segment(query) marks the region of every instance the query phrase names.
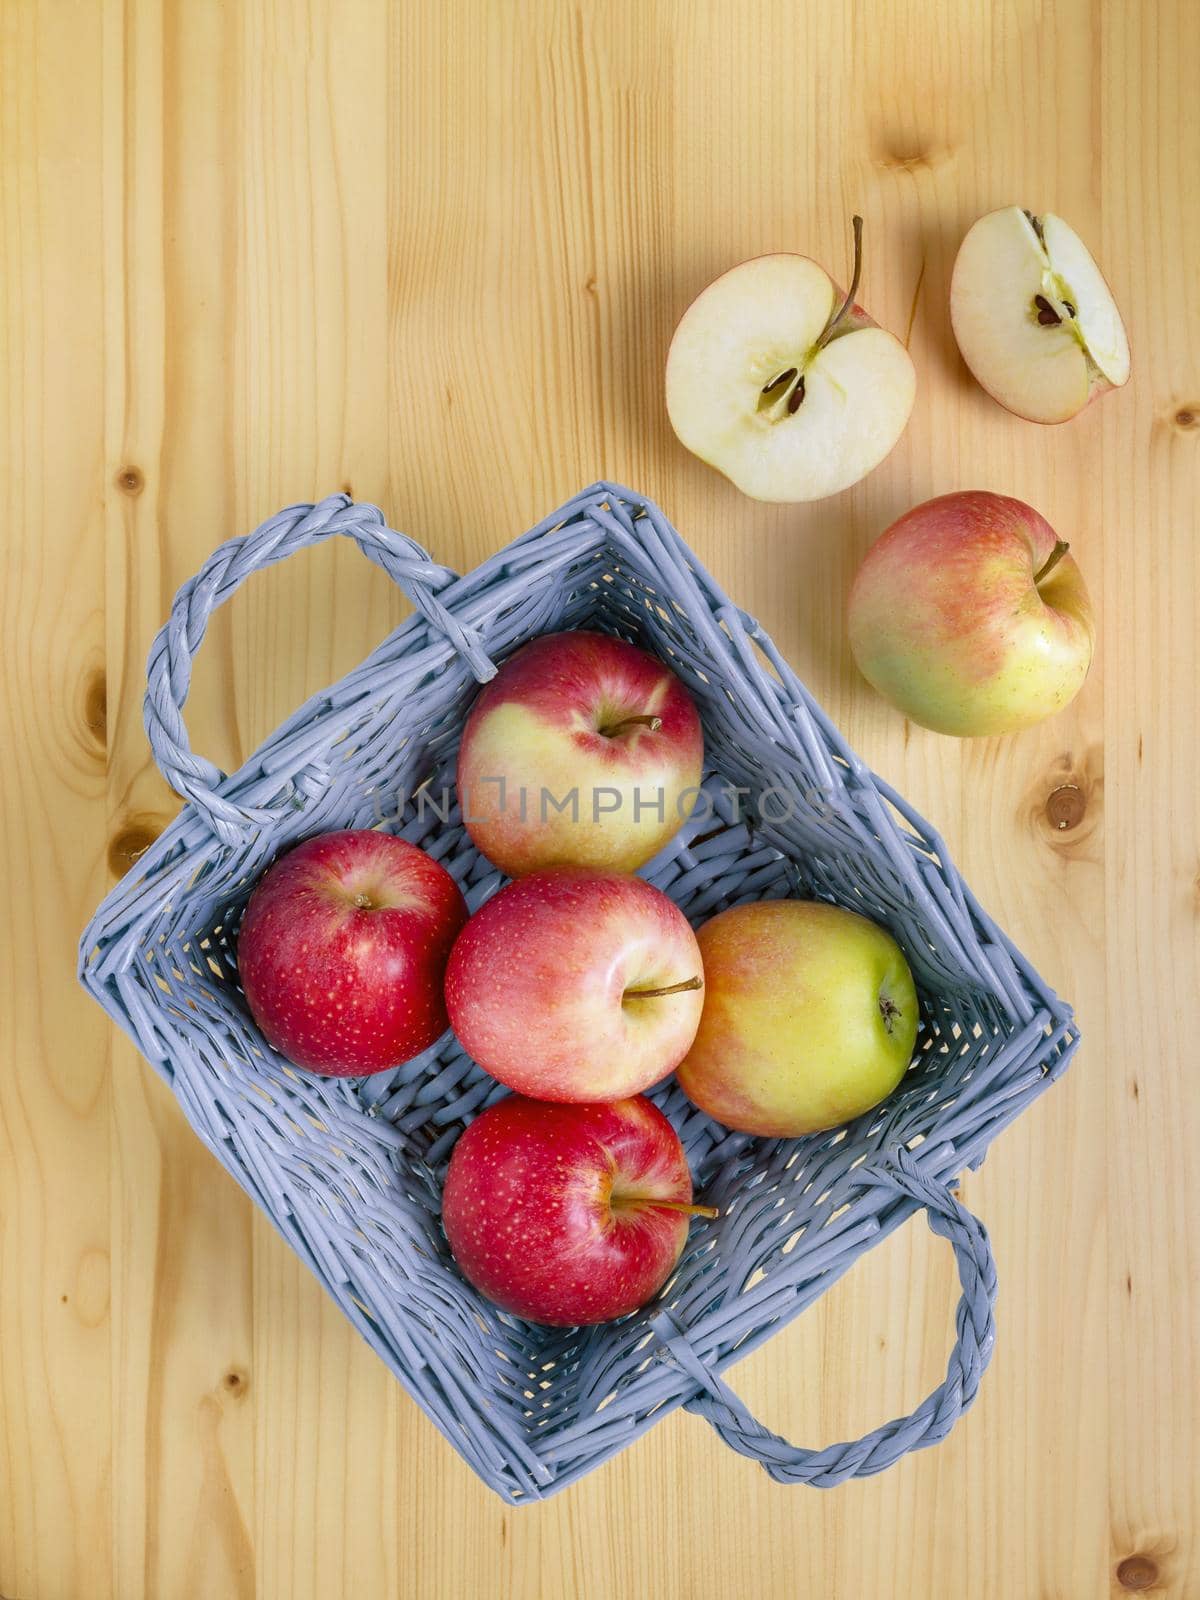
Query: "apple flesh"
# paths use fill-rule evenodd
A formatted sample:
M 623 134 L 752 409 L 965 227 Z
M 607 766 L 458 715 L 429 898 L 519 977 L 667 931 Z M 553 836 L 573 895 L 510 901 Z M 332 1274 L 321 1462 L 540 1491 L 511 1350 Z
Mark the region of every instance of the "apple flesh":
M 443 995 L 444 972 L 452 945 L 467 918 L 466 904 L 451 875 L 432 858 L 406 841 L 372 830 L 330 832 L 300 844 L 269 867 L 252 894 L 239 931 L 237 956 L 240 979 L 251 1013 L 268 1042 L 295 1065 L 333 1076 L 366 1074 L 394 1067 L 433 1045 L 449 1026 Z
M 980 385 L 1011 413 L 1038 423 L 1060 423 L 1074 416 L 1096 397 L 1126 383 L 1130 372 L 1130 354 L 1126 333 L 1113 296 L 1087 248 L 1069 226 L 1053 214 L 1038 217 L 1014 205 L 985 215 L 971 227 L 960 247 L 952 275 L 950 303 L 953 328 L 962 357 Z
M 702 776 L 703 739 L 696 707 L 677 676 L 657 658 L 619 639 L 586 630 L 539 637 L 515 652 L 479 694 L 466 721 L 458 758 L 457 785 L 465 827 L 482 854 L 513 877 L 554 865 L 577 864 L 615 871 L 634 871 L 657 853 L 682 825 Z
M 730 1128 L 762 1136 L 791 1137 L 832 1128 L 870 1109 L 894 1090 L 911 1061 L 918 1023 L 918 1002 L 910 970 L 898 945 L 885 930 L 856 913 L 821 902 L 783 900 L 748 904 L 722 912 L 701 927 L 698 936 L 706 974 L 706 1000 L 695 1043 L 678 1070 L 678 1082 L 690 1099 L 706 1113 Z
M 868 553 L 853 583 L 848 606 L 849 640 L 859 668 L 874 687 L 911 719 L 935 731 L 958 736 L 1004 734 L 1034 723 L 1065 707 L 1082 687 L 1095 648 L 1092 609 L 1081 571 L 1045 519 L 1017 499 L 981 491 L 964 491 L 934 499 L 909 511 L 886 531 Z
M 456 941 L 447 968 L 445 991 L 450 1019 L 458 1038 L 478 1064 L 510 1088 L 548 1101 L 591 1101 L 621 1098 L 640 1092 L 673 1071 L 694 1039 L 702 1007 L 702 966 L 696 939 L 684 915 L 667 896 L 638 877 L 565 867 L 533 873 L 506 886 L 474 914 Z
M 684 313 L 672 341 L 666 366 L 666 403 L 674 431 L 689 450 L 726 475 L 744 494 L 762 501 L 802 502 L 833 495 L 861 480 L 888 455 L 905 429 L 915 398 L 915 369 L 903 343 L 879 327 L 854 300 L 861 268 L 861 218 L 855 218 L 855 270 L 850 292 L 844 297 L 824 269 L 808 257 L 794 254 L 768 254 L 737 265 L 707 287 Z
M 714 1208 L 693 1205 L 691 1179 L 683 1147 L 668 1120 L 648 1101 L 638 1096 L 605 1104 L 551 1105 L 512 1095 L 488 1109 L 467 1128 L 453 1150 L 443 1193 L 443 1222 L 452 1253 L 464 1275 L 489 1300 L 514 1315 L 552 1326 L 588 1325 L 622 1316 L 650 1301 L 668 1278 L 684 1247 L 690 1215 L 717 1216 Z

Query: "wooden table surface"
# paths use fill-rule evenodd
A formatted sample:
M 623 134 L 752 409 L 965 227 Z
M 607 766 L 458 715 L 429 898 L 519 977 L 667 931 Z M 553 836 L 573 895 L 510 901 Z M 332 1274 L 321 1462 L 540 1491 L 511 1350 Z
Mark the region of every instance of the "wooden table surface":
M 1200 1098 L 1197 1094 L 1197 492 L 1200 488 L 1200 16 L 1194 0 L 742 0 L 738 3 L 290 0 L 3 0 L 0 51 L 4 567 L 0 795 L 5 924 L 0 982 L 0 1594 L 13 1600 L 523 1597 L 1091 1600 L 1155 1580 L 1154 1594 L 1200 1596 Z M 945 1445 L 831 1494 L 777 1486 L 682 1412 L 561 1498 L 514 1512 L 481 1487 L 189 1131 L 166 1090 L 74 983 L 75 942 L 85 919 L 178 807 L 149 759 L 140 714 L 146 651 L 176 589 L 217 543 L 284 505 L 346 486 L 462 571 L 599 475 L 632 483 L 659 501 L 721 581 L 767 628 L 861 753 L 938 825 L 977 894 L 1079 1012 L 1086 1042 L 1069 1075 L 1003 1136 L 963 1192 L 990 1228 L 1002 1276 L 997 1351 L 978 1404 Z M 920 376 L 917 406 L 902 445 L 864 484 L 821 505 L 792 508 L 752 504 L 680 448 L 665 421 L 661 370 L 674 319 L 713 274 L 755 252 L 798 248 L 844 275 L 852 210 L 866 216 L 865 304 L 909 343 Z M 855 677 L 842 612 L 854 567 L 878 532 L 912 503 L 963 486 L 1027 498 L 1074 544 L 1099 609 L 1100 653 L 1082 695 L 1063 716 L 1015 738 L 956 743 L 905 724 Z M 985 398 L 958 361 L 947 318 L 947 282 L 958 241 L 977 214 L 1009 201 L 1064 213 L 1097 252 L 1127 318 L 1135 357 L 1131 385 L 1060 429 L 1022 423 Z M 811 1444 L 852 1436 L 916 1404 L 945 1370 L 956 1289 L 951 1253 L 915 1222 L 865 1258 L 813 1309 L 734 1372 L 737 1389 L 773 1427 Z M 405 614 L 405 604 L 355 551 L 324 549 L 252 583 L 211 628 L 187 713 L 195 747 L 229 769 L 307 694 L 349 669 Z M 1051 825 L 1046 798 L 1065 784 L 1079 790 L 1065 832 Z

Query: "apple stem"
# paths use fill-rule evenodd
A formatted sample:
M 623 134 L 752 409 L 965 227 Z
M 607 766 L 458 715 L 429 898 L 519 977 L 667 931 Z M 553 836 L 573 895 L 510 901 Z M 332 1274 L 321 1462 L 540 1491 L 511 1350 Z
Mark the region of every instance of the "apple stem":
M 861 277 L 863 249 L 862 243 L 863 231 L 863 218 L 859 215 L 855 215 L 852 220 L 854 239 L 854 258 L 852 279 L 846 296 L 840 308 L 827 324 L 814 347 L 814 354 L 828 343 L 835 333 L 837 328 L 854 304 Z
M 719 1208 L 697 1204 L 656 1198 L 650 1196 L 622 1195 L 612 1203 L 619 1208 L 638 1206 L 646 1206 L 668 1210 L 682 1214 L 714 1219 L 720 1216 Z
M 598 730 L 603 737 L 614 737 L 633 726 L 646 726 L 652 731 L 658 731 L 662 725 L 662 719 L 655 715 L 644 714 L 629 716 L 616 723 L 602 727 Z
M 1052 551 L 1046 561 L 1035 574 L 1034 579 L 1035 585 L 1039 584 L 1057 565 L 1069 549 L 1069 543 L 1061 539 L 1057 539 Z
M 661 997 L 683 992 L 699 990 L 703 985 L 703 979 L 698 975 L 687 980 L 668 986 L 641 990 L 626 990 L 623 995 L 623 1000 Z

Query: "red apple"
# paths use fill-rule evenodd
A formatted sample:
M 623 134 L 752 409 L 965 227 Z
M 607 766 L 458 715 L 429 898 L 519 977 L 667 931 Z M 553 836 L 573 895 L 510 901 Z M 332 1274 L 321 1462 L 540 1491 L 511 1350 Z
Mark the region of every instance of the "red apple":
M 250 1010 L 268 1042 L 296 1065 L 335 1076 L 365 1074 L 394 1067 L 431 1046 L 448 1027 L 442 984 L 450 948 L 468 916 L 461 892 L 447 871 L 414 845 L 383 833 L 366 830 L 328 833 L 305 841 L 273 864 L 260 881 L 248 904 L 237 942 L 239 974 Z
M 1080 569 L 1044 518 L 1019 500 L 985 491 L 963 491 L 933 499 L 909 511 L 884 532 L 865 558 L 851 590 L 848 613 L 850 644 L 859 667 L 870 683 L 912 720 L 941 733 L 963 736 L 1002 734 L 1030 725 L 1065 707 L 1083 685 L 1093 655 L 1094 629 L 1091 605 Z
M 541 1099 L 559 1101 L 610 1100 L 637 1093 L 668 1075 L 685 1055 L 699 1026 L 702 1003 L 702 965 L 696 938 L 683 914 L 665 894 L 634 875 L 599 872 L 585 867 L 560 867 L 534 873 L 506 886 L 472 917 L 454 945 L 446 975 L 446 999 L 453 1030 L 475 1060 L 506 1086 Z
M 579 630 L 541 637 L 519 649 L 480 693 L 467 720 L 458 757 L 457 785 L 465 826 L 481 853 L 512 877 L 552 865 L 575 864 L 633 872 L 661 849 L 685 821 L 701 779 L 703 740 L 696 708 L 677 676 L 657 658 L 619 639 Z
M 684 1150 L 670 1123 L 647 1099 L 636 1097 L 605 1104 L 553 1105 L 512 1095 L 488 1109 L 470 1125 L 453 1150 L 443 1194 L 443 1221 L 453 1255 L 468 1281 L 502 1309 L 536 1322 L 560 1326 L 588 1325 L 621 1316 L 645 1304 L 663 1286 L 685 1246 L 689 1215 L 717 1216 L 715 1208 L 691 1205 L 692 1185 Z

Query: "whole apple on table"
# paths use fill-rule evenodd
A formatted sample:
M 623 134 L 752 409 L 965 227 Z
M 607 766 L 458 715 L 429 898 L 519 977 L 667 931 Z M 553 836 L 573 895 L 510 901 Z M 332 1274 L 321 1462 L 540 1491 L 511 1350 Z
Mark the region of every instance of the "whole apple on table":
M 953 736 L 1011 733 L 1063 709 L 1081 689 L 1092 660 L 1095 637 L 1092 607 L 1082 574 L 1069 549 L 1039 513 L 1016 499 L 979 490 L 945 495 L 905 513 L 877 540 L 860 567 L 848 600 L 848 638 L 858 666 L 870 683 L 910 718 L 928 728 Z

